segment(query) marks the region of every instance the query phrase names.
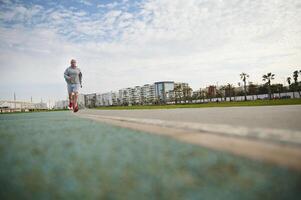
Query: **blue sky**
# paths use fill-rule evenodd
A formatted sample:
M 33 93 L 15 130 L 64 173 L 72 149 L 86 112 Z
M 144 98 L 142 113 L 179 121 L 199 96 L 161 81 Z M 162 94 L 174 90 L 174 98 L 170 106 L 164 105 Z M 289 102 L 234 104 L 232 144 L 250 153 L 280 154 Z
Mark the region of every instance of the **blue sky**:
M 261 75 L 268 72 L 276 73 L 276 82 L 284 83 L 285 78 L 295 70 L 300 68 L 301 58 L 301 2 L 297 0 L 181 0 L 142 0 L 136 1 L 126 0 L 112 1 L 104 0 L 100 1 L 90 0 L 44 1 L 0 0 L 0 99 L 12 99 L 15 91 L 18 99 L 29 100 L 32 95 L 34 101 L 49 100 L 53 101 L 66 98 L 66 86 L 62 75 L 65 68 L 69 66 L 70 59 L 75 58 L 84 75 L 84 84 L 82 93 L 115 91 L 122 88 L 165 80 L 183 81 L 188 83 L 195 89 L 213 84 L 225 84 L 229 82 L 235 84 L 240 81 L 239 75 L 242 71 L 250 74 L 250 81 L 261 83 Z

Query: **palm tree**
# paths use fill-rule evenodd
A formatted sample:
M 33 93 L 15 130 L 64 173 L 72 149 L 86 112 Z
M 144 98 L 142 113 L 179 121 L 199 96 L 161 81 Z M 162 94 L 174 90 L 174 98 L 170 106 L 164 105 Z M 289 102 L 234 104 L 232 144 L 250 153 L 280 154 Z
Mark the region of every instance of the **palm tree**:
M 281 98 L 281 94 L 284 90 L 284 88 L 283 84 L 277 84 L 278 88 L 277 86 L 279 98 Z
M 244 83 L 244 91 L 245 101 L 247 101 L 247 90 L 246 92 L 247 88 L 246 83 L 246 79 L 249 78 L 249 75 L 243 72 L 243 73 L 240 74 L 240 77 Z
M 276 94 L 274 93 L 278 93 L 278 97 L 281 98 L 281 93 L 283 89 L 283 85 L 281 84 L 272 84 L 271 87 L 271 93 Z
M 224 101 L 226 101 L 226 97 L 227 97 L 226 93 L 227 87 L 226 85 L 222 86 L 220 88 L 221 91 L 224 91 Z
M 216 97 L 218 102 L 219 100 L 218 101 L 219 97 L 221 102 L 223 98 L 222 89 L 223 88 L 220 88 L 216 90 Z
M 291 77 L 287 77 L 287 81 L 290 87 L 291 83 Z
M 289 91 L 291 87 L 291 77 L 287 77 L 287 81 L 289 85 Z M 295 98 L 295 94 L 293 90 L 293 98 Z
M 298 77 L 299 71 L 297 70 L 293 72 L 293 74 L 294 82 L 297 83 L 298 81 Z
M 257 90 L 258 88 L 256 87 L 259 87 L 251 82 L 249 82 L 248 89 L 249 92 L 252 96 L 253 101 L 254 99 L 254 95 L 256 95 L 256 99 L 258 99 Z
M 200 99 L 201 97 L 203 104 L 205 100 L 206 92 L 202 89 L 200 88 Z
M 230 101 L 232 101 L 232 97 L 231 99 L 232 95 L 233 87 L 230 83 L 228 83 L 226 89 L 227 92 L 228 90 L 228 96 L 229 94 Z
M 299 94 L 299 98 L 301 98 L 300 92 L 299 81 L 298 84 L 298 88 Z M 299 70 L 299 75 L 301 75 L 301 70 Z
M 202 96 L 201 87 L 198 91 L 197 89 L 197 94 L 198 92 L 197 96 L 197 100 L 200 100 L 201 103 Z
M 189 100 L 191 96 L 192 88 L 188 87 L 184 87 L 183 90 L 183 94 L 185 103 L 187 103 L 187 100 Z
M 270 72 L 268 73 L 264 75 L 262 75 L 264 76 L 262 77 L 264 82 L 265 80 L 268 87 L 269 99 L 271 99 L 271 80 L 273 80 L 275 75 L 276 74 L 273 74 Z
M 179 99 L 181 103 L 181 97 L 182 89 L 180 85 L 176 85 L 174 88 L 175 102 L 176 105 L 178 102 Z
M 293 72 L 294 84 L 294 92 L 297 90 L 299 94 L 299 98 L 300 96 L 300 90 L 298 88 L 298 76 L 300 72 L 297 70 Z

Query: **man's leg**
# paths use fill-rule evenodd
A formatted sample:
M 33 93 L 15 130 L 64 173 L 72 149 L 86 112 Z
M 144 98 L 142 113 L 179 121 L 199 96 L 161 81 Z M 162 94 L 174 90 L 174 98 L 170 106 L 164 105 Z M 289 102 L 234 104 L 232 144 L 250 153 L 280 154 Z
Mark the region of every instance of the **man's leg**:
M 73 103 L 72 97 L 72 93 L 73 92 L 69 93 L 69 108 L 72 108 L 72 101 Z
M 74 92 L 72 92 L 71 95 L 71 105 L 72 103 L 71 109 L 74 109 Z
M 78 106 L 77 105 L 78 93 L 78 92 L 74 92 L 74 107 Z
M 74 96 L 73 99 L 74 97 L 73 111 L 76 112 L 78 111 L 78 106 L 77 102 L 78 98 L 79 84 L 75 84 L 77 85 L 74 85 L 74 91 L 73 89 L 74 95 Z
M 76 91 L 74 94 L 74 102 L 73 111 L 76 112 L 77 112 L 79 108 L 78 107 L 77 101 L 78 97 L 78 93 Z

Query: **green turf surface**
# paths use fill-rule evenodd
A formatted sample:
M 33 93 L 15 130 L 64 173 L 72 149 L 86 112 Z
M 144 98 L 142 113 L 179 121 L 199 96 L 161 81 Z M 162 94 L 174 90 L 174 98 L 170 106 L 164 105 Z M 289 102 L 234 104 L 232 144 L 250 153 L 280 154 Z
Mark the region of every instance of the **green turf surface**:
M 217 107 L 226 107 L 247 106 L 265 106 L 286 105 L 296 105 L 301 104 L 301 99 L 275 99 L 273 100 L 262 100 L 248 101 L 244 101 L 234 102 L 236 101 L 228 102 L 211 102 L 207 103 L 189 104 L 166 105 L 144 105 L 124 106 L 118 106 L 98 107 L 94 109 L 109 110 L 113 110 L 134 109 L 164 109 L 185 108 L 196 108 Z
M 301 174 L 290 170 L 237 157 L 197 146 L 182 143 L 168 138 L 111 126 L 77 117 L 68 112 L 50 112 L 48 113 L 32 113 L 0 115 L 0 199 L 140 199 L 240 199 L 298 199 L 301 195 Z
M 9 114 L 16 114 L 29 113 L 44 112 L 58 112 L 67 111 L 71 111 L 68 109 L 49 109 L 51 110 L 45 109 L 47 110 L 40 110 L 26 111 L 10 112 L 0 112 L 0 114 L 6 114 L 4 115 Z

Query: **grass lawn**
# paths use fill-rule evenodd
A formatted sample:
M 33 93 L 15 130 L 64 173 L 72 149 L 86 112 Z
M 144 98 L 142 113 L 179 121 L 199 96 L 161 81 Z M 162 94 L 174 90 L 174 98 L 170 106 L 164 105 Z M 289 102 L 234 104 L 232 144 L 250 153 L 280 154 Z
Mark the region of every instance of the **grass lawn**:
M 272 165 L 250 160 L 192 145 L 179 142 L 169 138 L 112 126 L 85 119 L 79 118 L 69 112 L 41 112 L 39 113 L 31 113 L 0 115 L 0 199 L 139 199 L 174 199 L 238 199 L 298 199 L 301 195 L 301 173 Z
M 264 106 L 285 105 L 294 105 L 301 104 L 301 99 L 275 99 L 273 100 L 257 100 L 253 101 L 225 102 L 211 102 L 207 103 L 189 104 L 166 105 L 145 105 L 125 106 L 118 106 L 98 107 L 94 109 L 111 110 L 134 109 L 164 109 L 185 108 L 197 108 L 218 107 L 226 107 L 247 106 Z

